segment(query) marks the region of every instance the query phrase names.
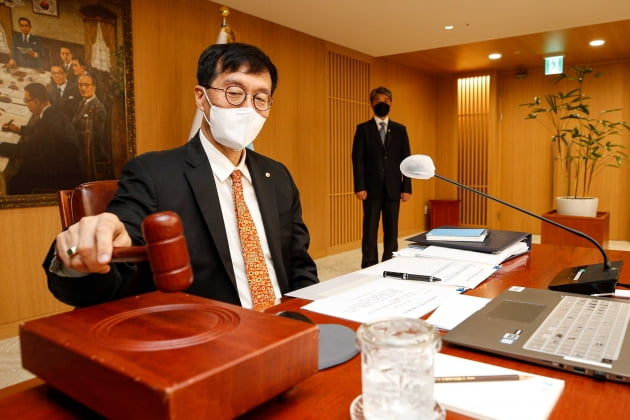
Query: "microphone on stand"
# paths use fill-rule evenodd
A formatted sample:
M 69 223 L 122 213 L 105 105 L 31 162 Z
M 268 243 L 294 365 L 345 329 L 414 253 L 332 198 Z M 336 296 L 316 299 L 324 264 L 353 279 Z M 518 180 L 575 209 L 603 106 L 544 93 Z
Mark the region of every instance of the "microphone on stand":
M 587 240 L 594 244 L 603 256 L 604 264 L 595 264 L 572 267 L 562 270 L 550 283 L 548 287 L 552 290 L 591 295 L 613 295 L 617 282 L 623 261 L 615 261 L 611 263 L 604 249 L 595 239 L 584 233 L 499 199 L 435 173 L 435 166 L 430 156 L 424 155 L 412 155 L 401 161 L 400 170 L 404 176 L 417 179 L 428 179 L 435 177 L 450 183 L 466 190 L 480 195 L 562 229 Z

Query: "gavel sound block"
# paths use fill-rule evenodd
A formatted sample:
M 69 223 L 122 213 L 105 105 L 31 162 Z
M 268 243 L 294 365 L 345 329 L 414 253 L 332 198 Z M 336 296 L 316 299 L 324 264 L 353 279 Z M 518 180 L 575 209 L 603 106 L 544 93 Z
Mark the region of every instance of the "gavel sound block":
M 22 363 L 24 367 L 57 389 L 107 418 L 160 419 L 226 419 L 235 417 L 291 388 L 318 371 L 318 329 L 316 325 L 258 312 L 180 292 L 166 293 L 157 291 L 26 322 L 20 326 L 20 336 Z M 143 229 L 147 246 L 115 251 L 120 259 L 149 258 L 159 290 L 172 291 L 187 287 L 189 281 L 180 280 L 179 273 L 187 271 L 188 259 L 172 248 L 181 246 L 181 229 L 168 216 L 166 226 L 176 226 L 172 229 L 158 228 L 161 233 L 155 236 L 151 231 L 152 222 L 145 223 Z

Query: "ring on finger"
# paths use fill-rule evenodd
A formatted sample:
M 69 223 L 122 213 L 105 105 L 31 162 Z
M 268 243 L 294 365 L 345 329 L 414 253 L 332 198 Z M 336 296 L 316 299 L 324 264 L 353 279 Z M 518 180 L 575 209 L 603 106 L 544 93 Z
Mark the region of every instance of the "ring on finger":
M 74 246 L 66 250 L 68 256 L 71 257 L 76 254 L 77 248 L 78 247 Z

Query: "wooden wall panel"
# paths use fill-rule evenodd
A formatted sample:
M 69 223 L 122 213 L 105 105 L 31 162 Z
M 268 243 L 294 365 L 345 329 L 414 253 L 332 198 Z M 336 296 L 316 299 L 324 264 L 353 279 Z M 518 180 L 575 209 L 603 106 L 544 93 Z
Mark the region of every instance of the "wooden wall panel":
M 490 75 L 463 77 L 458 80 L 458 152 L 459 156 L 457 181 L 482 193 L 488 193 L 488 170 L 490 131 Z M 480 195 L 461 188 L 458 192 L 458 198 L 460 202 L 460 221 L 461 225 L 483 226 L 487 225 L 488 200 Z
M 69 309 L 68 307 L 53 299 L 47 291 L 46 281 L 41 264 L 49 248 L 51 241 L 61 228 L 57 207 L 45 207 L 42 208 L 6 209 L 1 211 L 0 224 L 0 230 L 3 234 L 0 244 L 0 253 L 2 264 L 0 264 L 0 339 L 17 334 L 17 325 L 21 321 L 46 315 Z
M 436 83 L 438 92 L 437 99 L 435 123 L 436 129 L 436 145 L 434 160 L 436 167 L 436 172 L 441 175 L 454 180 L 457 179 L 459 156 L 459 151 L 457 139 L 458 132 L 457 91 L 457 77 L 453 76 L 441 78 Z M 457 199 L 459 190 L 458 188 L 446 182 L 437 180 L 435 189 L 435 199 Z
M 329 240 L 328 246 L 333 249 L 342 249 L 361 241 L 362 225 L 362 204 L 355 196 L 354 191 L 351 155 L 353 136 L 358 123 L 371 118 L 371 110 L 365 98 L 370 89 L 371 71 L 371 63 L 331 49 L 327 54 L 328 58 L 329 92 L 330 156 L 328 172 L 330 181 L 329 192 L 330 211 Z

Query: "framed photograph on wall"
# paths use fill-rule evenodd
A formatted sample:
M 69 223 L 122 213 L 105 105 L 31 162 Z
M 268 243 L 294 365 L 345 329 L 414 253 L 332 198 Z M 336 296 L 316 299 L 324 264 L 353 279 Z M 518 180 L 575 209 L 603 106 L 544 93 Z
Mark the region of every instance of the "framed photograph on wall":
M 35 13 L 52 16 L 59 16 L 58 7 L 58 0 L 32 0 L 33 6 L 33 12 Z
M 17 1 L 0 3 L 0 208 L 57 205 L 56 191 L 73 188 L 83 182 L 105 179 L 116 179 L 127 160 L 135 155 L 135 131 L 130 0 L 75 0 Z

